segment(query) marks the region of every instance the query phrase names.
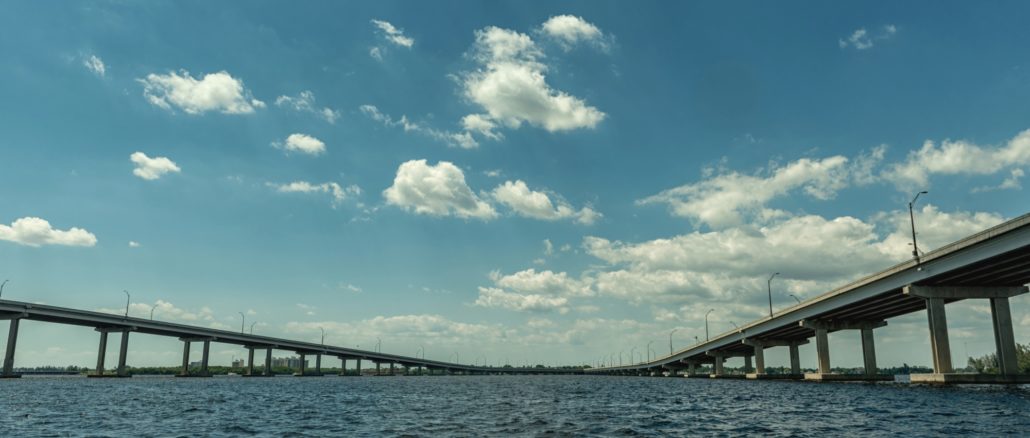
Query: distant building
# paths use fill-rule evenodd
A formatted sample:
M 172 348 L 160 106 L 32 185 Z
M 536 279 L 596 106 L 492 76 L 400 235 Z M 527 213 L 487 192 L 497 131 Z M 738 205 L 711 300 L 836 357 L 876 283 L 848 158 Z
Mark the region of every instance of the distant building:
M 299 357 L 286 357 L 282 358 L 272 358 L 272 368 L 282 368 L 299 369 L 301 363 Z M 304 367 L 308 369 L 310 361 L 306 360 L 305 359 L 304 363 Z
M 237 359 L 232 361 L 231 366 L 234 368 L 242 368 L 246 366 L 246 363 L 244 359 Z

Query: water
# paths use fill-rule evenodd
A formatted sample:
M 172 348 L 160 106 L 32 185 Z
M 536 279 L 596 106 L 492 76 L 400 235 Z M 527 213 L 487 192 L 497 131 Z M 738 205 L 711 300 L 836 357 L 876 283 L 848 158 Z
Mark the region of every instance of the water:
M 87 379 L 75 377 L 26 378 L 0 381 L 0 437 L 58 436 L 396 436 L 463 436 L 560 435 L 592 436 L 747 435 L 778 436 L 935 436 L 939 435 L 1030 436 L 1030 387 L 976 386 L 937 387 L 888 384 L 823 383 L 591 376 L 429 376 L 425 377 L 224 378 L 188 379 L 138 377 L 130 379 Z

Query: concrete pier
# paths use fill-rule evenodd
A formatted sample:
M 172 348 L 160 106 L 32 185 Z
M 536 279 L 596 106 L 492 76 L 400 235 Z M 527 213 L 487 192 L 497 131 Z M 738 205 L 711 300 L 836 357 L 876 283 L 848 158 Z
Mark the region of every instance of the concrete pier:
M 875 348 L 872 334 L 872 330 L 887 325 L 886 321 L 834 321 L 805 320 L 800 322 L 800 326 L 814 330 L 816 340 L 817 360 L 818 368 L 816 373 L 807 373 L 803 376 L 806 380 L 825 381 L 872 381 L 893 380 L 893 376 L 878 375 L 875 358 Z M 861 334 L 863 354 L 865 369 L 862 375 L 843 374 L 834 374 L 831 370 L 828 340 L 828 332 L 841 330 L 859 330 Z
M 247 347 L 248 352 L 247 367 L 246 376 L 255 376 L 254 369 L 254 347 Z
M 924 298 L 926 304 L 932 356 L 934 367 L 934 374 L 912 374 L 911 383 L 1030 383 L 1030 375 L 1019 373 L 1009 302 L 1009 298 L 1030 292 L 1030 288 L 1023 286 L 1003 286 L 999 287 L 983 286 L 926 286 L 908 285 L 903 290 L 903 294 Z M 955 374 L 952 366 L 945 308 L 945 301 L 960 299 L 988 299 L 990 304 L 993 332 L 1000 374 L 995 375 L 973 374 Z
M 746 374 L 747 379 L 763 380 L 764 379 L 801 379 L 805 377 L 800 373 L 798 346 L 808 343 L 808 340 L 796 341 L 777 339 L 755 339 L 745 338 L 742 343 L 753 347 L 754 351 L 755 365 L 755 370 Z M 766 367 L 764 353 L 764 349 L 772 347 L 781 347 L 785 346 L 790 348 L 790 363 L 792 371 L 790 374 L 779 374 L 771 375 L 766 373 Z
M 272 368 L 272 347 L 268 347 L 266 350 L 266 354 L 264 370 L 264 375 L 270 377 L 274 376 L 274 372 Z
M 345 357 L 340 357 L 341 361 L 341 370 L 339 374 L 339 376 L 347 376 L 347 358 Z
M 101 332 L 100 333 L 99 350 L 97 358 L 97 364 L 93 376 L 103 376 L 105 372 L 105 363 L 107 344 L 108 332 L 103 330 L 97 330 Z
M 208 367 L 210 344 L 211 338 L 180 338 L 184 345 L 181 373 L 176 375 L 178 377 L 211 377 Z M 203 342 L 201 369 L 197 374 L 192 374 L 189 369 L 190 361 L 189 362 L 191 345 L 194 342 Z
M 2 375 L 0 373 L 0 378 L 15 378 L 22 377 L 18 374 L 13 373 L 15 354 L 19 327 L 21 316 L 17 316 L 15 317 L 10 317 L 9 335 L 6 346 L 6 350 L 4 358 Z

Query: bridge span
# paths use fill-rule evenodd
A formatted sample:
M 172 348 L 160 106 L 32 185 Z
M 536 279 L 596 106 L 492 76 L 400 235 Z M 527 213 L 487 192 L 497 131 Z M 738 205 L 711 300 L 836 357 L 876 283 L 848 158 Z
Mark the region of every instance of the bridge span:
M 933 374 L 912 374 L 912 383 L 1030 383 L 1030 375 L 1019 374 L 1009 298 L 1026 293 L 1030 282 L 1030 214 L 1026 214 L 928 253 L 919 260 L 910 260 L 779 311 L 708 340 L 651 361 L 629 365 L 594 368 L 585 372 L 612 375 L 678 375 L 683 371 L 687 377 L 768 379 L 773 378 L 816 380 L 892 380 L 893 376 L 879 375 L 876 364 L 874 329 L 885 326 L 890 318 L 926 309 L 928 317 L 928 340 L 932 350 Z M 998 375 L 954 373 L 949 342 L 945 304 L 966 299 L 989 299 L 995 344 L 1000 370 Z M 832 374 L 827 333 L 840 330 L 859 330 L 861 335 L 865 371 L 862 375 Z M 790 374 L 766 374 L 764 350 L 772 347 L 787 347 L 790 353 Z M 798 346 L 810 342 L 814 337 L 818 372 L 801 374 Z M 746 374 L 730 376 L 724 371 L 723 363 L 727 357 L 743 357 Z M 697 371 L 701 365 L 708 365 L 710 372 L 702 375 Z
M 100 333 L 97 367 L 90 377 L 130 377 L 126 367 L 130 332 L 179 338 L 184 346 L 180 377 L 209 377 L 208 366 L 210 346 L 212 342 L 242 346 L 248 349 L 247 376 L 272 376 L 272 350 L 292 351 L 300 356 L 298 376 L 322 376 L 322 356 L 341 359 L 342 375 L 346 373 L 348 360 L 356 360 L 356 370 L 359 375 L 363 360 L 374 364 L 378 376 L 383 365 L 389 366 L 389 375 L 393 375 L 395 364 L 404 367 L 406 375 L 413 367 L 420 376 L 425 368 L 431 374 L 435 371 L 450 374 L 565 374 L 582 373 L 577 369 L 476 366 L 411 357 L 263 336 L 104 313 L 0 299 L 0 320 L 10 320 L 8 339 L 1 378 L 21 377 L 13 371 L 20 321 L 25 320 L 89 327 Z M 120 347 L 116 372 L 112 374 L 104 373 L 108 337 L 110 333 L 120 334 Z M 203 344 L 199 372 L 190 372 L 190 349 L 192 343 Z M 264 366 L 263 372 L 256 372 L 254 361 L 255 351 L 264 351 Z M 315 358 L 315 369 L 306 369 L 305 360 L 309 355 Z

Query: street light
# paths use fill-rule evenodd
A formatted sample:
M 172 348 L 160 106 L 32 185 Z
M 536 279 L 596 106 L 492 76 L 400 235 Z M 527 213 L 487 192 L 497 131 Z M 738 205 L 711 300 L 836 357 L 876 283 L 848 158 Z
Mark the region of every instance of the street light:
M 416 358 L 422 357 L 420 358 L 424 359 L 424 347 L 420 345 L 419 350 L 416 351 Z M 420 355 L 421 352 L 421 357 Z
M 700 343 L 699 338 L 697 335 L 694 336 L 696 344 L 699 344 Z
M 768 297 L 769 309 L 769 315 L 771 319 L 773 315 L 772 305 L 771 292 L 771 282 L 774 277 L 781 274 L 778 271 L 770 276 L 767 282 Z
M 801 302 L 801 301 L 798 297 L 793 294 L 789 294 L 789 296 L 790 296 L 796 300 L 799 305 Z
M 706 342 L 710 341 L 709 340 L 709 333 L 708 316 L 710 313 L 714 311 L 714 309 L 710 309 L 705 315 L 705 320 L 706 338 Z
M 620 351 L 619 354 L 619 366 L 622 366 L 623 364 L 623 359 L 622 361 L 623 355 L 623 351 Z M 631 351 L 631 356 L 632 354 L 632 349 Z M 629 361 L 632 362 L 632 359 Z
M 651 359 L 651 350 L 652 352 L 651 346 L 653 343 L 653 341 L 649 341 L 647 345 L 647 349 L 648 361 L 649 363 Z
M 672 336 L 678 329 L 674 329 L 670 332 L 669 336 L 669 340 L 670 354 L 670 357 L 673 353 Z
M 126 309 L 125 314 L 125 318 L 127 318 L 129 309 L 129 303 L 131 296 L 127 290 L 123 290 L 123 291 L 127 296 Z
M 239 312 L 237 313 L 241 315 L 241 334 L 244 334 L 245 332 L 245 316 L 243 312 Z
M 254 326 L 257 322 L 255 321 L 250 325 L 250 329 L 249 332 L 252 336 L 253 333 L 253 330 Z
M 325 332 L 324 328 L 320 327 L 319 327 L 321 331 L 321 344 L 324 348 L 325 343 L 324 345 Z
M 150 312 L 150 320 L 153 320 L 154 311 L 158 305 L 159 304 L 155 304 L 152 308 Z
M 377 337 L 376 352 L 381 352 L 381 339 Z
M 2 282 L 4 283 L 0 283 L 0 297 L 2 297 L 3 287 L 10 281 L 6 279 Z
M 916 194 L 912 201 L 908 204 L 910 216 L 910 220 L 912 236 L 912 241 L 913 249 L 912 253 L 915 259 L 917 267 L 919 266 L 920 262 L 915 229 L 914 220 L 913 206 L 916 201 L 921 194 L 927 194 L 928 192 L 924 190 Z
M 635 361 L 635 357 L 634 354 L 635 350 L 635 346 L 631 348 L 630 357 L 630 361 L 631 363 Z

